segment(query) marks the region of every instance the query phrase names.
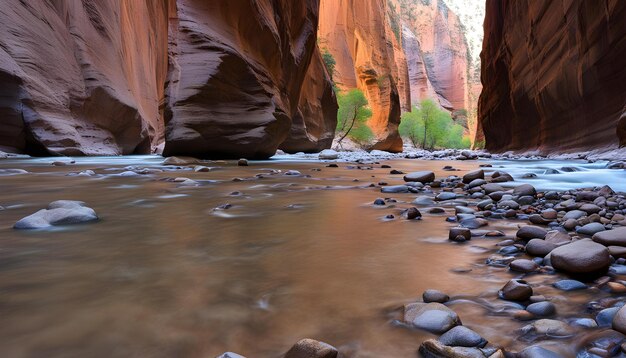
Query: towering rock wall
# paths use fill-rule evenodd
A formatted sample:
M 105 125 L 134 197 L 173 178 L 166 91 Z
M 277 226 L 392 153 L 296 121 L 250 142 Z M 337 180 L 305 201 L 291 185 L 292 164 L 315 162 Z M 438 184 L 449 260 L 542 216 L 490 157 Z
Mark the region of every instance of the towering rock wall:
M 320 47 L 327 49 L 335 57 L 336 64 L 334 76 L 335 83 L 343 90 L 354 88 L 362 89 L 374 114 L 368 123 L 377 136 L 376 149 L 402 151 L 402 142 L 397 132 L 401 111 L 401 98 L 405 108 L 409 107 L 408 76 L 404 54 L 401 49 L 401 40 L 390 26 L 388 0 L 321 0 L 320 9 L 320 22 L 318 32 Z
M 425 98 L 429 98 L 439 102 L 440 106 L 449 110 L 469 109 L 476 105 L 470 102 L 471 79 L 469 75 L 470 59 L 463 28 L 458 16 L 451 11 L 443 0 L 391 0 L 398 12 L 404 24 L 403 35 L 404 48 L 407 54 L 410 80 L 411 99 L 414 104 Z
M 167 15 L 165 3 L 133 0 L 33 1 L 7 0 L 0 9 L 0 150 L 73 155 L 112 155 L 145 152 L 162 137 L 163 130 L 160 122 L 159 103 L 163 93 L 162 85 L 167 72 Z
M 186 0 L 151 1 L 147 0 L 66 0 L 34 1 L 7 0 L 0 9 L 0 150 L 45 154 L 84 155 L 113 155 L 149 152 L 165 140 L 165 154 L 180 154 L 214 157 L 236 156 L 265 157 L 272 155 L 281 143 L 291 150 L 314 150 L 329 146 L 336 122 L 336 104 L 329 79 L 316 48 L 316 35 L 319 1 L 262 0 L 218 1 Z
M 235 1 L 178 0 L 170 16 L 170 70 L 167 88 L 166 129 L 165 155 L 181 154 L 208 157 L 243 156 L 253 158 L 272 156 L 277 148 L 289 135 L 293 119 L 304 112 L 298 110 L 302 86 L 315 51 L 319 4 L 318 0 L 298 1 L 245 0 Z M 326 73 L 317 69 L 319 90 L 311 87 L 310 91 L 321 91 L 313 101 L 315 106 L 321 107 L 318 99 L 324 99 Z M 325 140 L 335 129 L 317 127 L 318 133 L 310 136 Z M 286 147 L 296 150 L 297 146 L 287 142 Z M 302 119 L 297 119 L 299 128 L 304 128 Z M 310 103 L 305 98 L 302 102 L 306 108 Z M 333 115 L 331 110 L 318 117 Z M 319 63 L 320 57 L 315 55 L 315 61 Z M 303 133 L 295 129 L 293 134 Z M 314 88 L 316 83 L 307 83 Z
M 495 151 L 540 149 L 546 151 L 554 150 L 579 150 L 593 148 L 609 148 L 626 144 L 626 2 L 621 0 L 581 1 L 560 0 L 548 1 L 534 1 L 528 0 L 510 1 L 488 0 L 484 25 L 485 33 L 482 56 L 482 76 L 483 90 L 479 102 L 479 120 L 485 134 L 487 149 Z

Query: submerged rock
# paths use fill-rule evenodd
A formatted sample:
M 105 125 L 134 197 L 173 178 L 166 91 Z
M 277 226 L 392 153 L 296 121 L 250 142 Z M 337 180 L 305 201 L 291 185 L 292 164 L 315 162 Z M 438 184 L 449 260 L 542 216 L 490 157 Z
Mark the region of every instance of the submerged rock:
M 284 356 L 284 358 L 337 358 L 338 352 L 336 348 L 326 343 L 318 341 L 311 339 L 306 338 L 299 341 L 293 346 L 289 350 Z
M 221 355 L 216 358 L 246 358 L 246 357 L 233 352 L 226 352 Z
M 98 220 L 98 217 L 93 209 L 86 207 L 84 202 L 79 201 L 59 200 L 49 204 L 47 209 L 43 209 L 20 220 L 14 226 L 15 229 L 44 229 L 56 226 L 85 223 Z
M 420 345 L 419 352 L 423 358 L 504 358 L 504 353 L 500 350 L 493 348 L 456 347 L 446 345 L 434 339 L 430 339 L 425 341 Z
M 560 290 L 567 291 L 581 290 L 584 289 L 588 288 L 588 286 L 582 282 L 576 280 L 566 279 L 565 280 L 561 280 L 554 283 L 553 286 L 554 287 Z
M 521 330 L 524 335 L 528 335 L 531 334 L 539 336 L 548 336 L 554 338 L 563 338 L 571 336 L 573 334 L 573 330 L 567 323 L 556 320 L 550 319 L 540 319 L 522 328 Z
M 525 280 L 513 279 L 508 282 L 499 292 L 499 297 L 506 300 L 521 301 L 525 301 L 529 299 L 533 295 L 533 291 L 529 284 Z
M 448 301 L 449 301 L 450 297 L 446 294 L 440 291 L 432 289 L 431 289 L 424 291 L 424 292 L 422 296 L 425 303 L 435 302 L 440 303 L 444 303 Z
M 456 326 L 451 329 L 438 338 L 438 341 L 445 345 L 449 346 L 460 347 L 476 347 L 483 348 L 487 343 L 487 341 L 477 333 L 470 329 L 464 326 Z
M 517 358 L 563 358 L 561 355 L 549 350 L 539 346 L 533 346 L 525 348 L 516 355 Z
M 461 321 L 457 314 L 442 304 L 433 302 L 431 303 L 414 303 L 405 306 L 405 311 L 404 318 L 406 322 L 411 324 L 413 327 L 427 331 L 432 333 L 441 334 L 456 326 L 461 325 Z

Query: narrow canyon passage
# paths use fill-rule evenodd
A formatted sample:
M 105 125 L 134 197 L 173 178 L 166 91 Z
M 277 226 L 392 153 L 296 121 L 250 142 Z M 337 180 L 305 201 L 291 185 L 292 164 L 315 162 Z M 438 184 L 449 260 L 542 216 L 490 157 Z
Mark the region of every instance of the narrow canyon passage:
M 357 358 L 386 357 L 459 358 L 626 358 L 626 0 L 5 0 L 0 8 L 0 353 L 0 358 L 78 357 Z

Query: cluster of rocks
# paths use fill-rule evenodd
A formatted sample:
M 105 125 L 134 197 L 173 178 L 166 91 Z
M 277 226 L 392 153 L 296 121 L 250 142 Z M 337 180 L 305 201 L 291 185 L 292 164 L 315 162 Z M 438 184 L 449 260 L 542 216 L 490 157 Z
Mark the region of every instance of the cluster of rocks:
M 458 225 L 449 230 L 448 240 L 462 244 L 476 236 L 487 237 L 506 236 L 500 231 L 483 229 L 495 219 L 525 221 L 529 223 L 520 227 L 513 238 L 505 238 L 496 244 L 499 251 L 485 260 L 488 265 L 503 267 L 521 275 L 540 274 L 553 275 L 558 272 L 569 275 L 568 279 L 555 280 L 553 287 L 565 291 L 586 289 L 592 286 L 609 293 L 626 293 L 626 283 L 617 276 L 626 274 L 626 194 L 614 192 L 609 186 L 574 190 L 540 192 L 528 183 L 507 188 L 502 185 L 512 186 L 513 177 L 507 173 L 492 169 L 487 166 L 460 176 L 453 175 L 438 180 L 430 170 L 404 174 L 405 184 L 381 187 L 382 193 L 421 193 L 411 204 L 436 209 L 435 204 L 454 208 L 456 215 L 445 219 Z M 585 348 L 584 355 L 607 357 L 626 352 L 626 309 L 621 309 L 624 300 L 604 301 L 594 306 L 598 313 L 595 318 L 582 317 L 568 322 L 557 319 L 557 307 L 548 297 L 536 293 L 527 281 L 517 278 L 504 283 L 498 295 L 500 299 L 514 302 L 516 309 L 509 310 L 512 319 L 534 321 L 517 332 L 523 336 L 541 337 L 553 339 L 571 337 L 577 333 L 575 327 L 613 327 Z M 425 298 L 423 303 L 413 303 L 405 306 L 405 322 L 413 327 L 442 335 L 439 339 L 425 341 L 419 350 L 425 357 L 474 357 L 503 356 L 504 349 L 495 347 L 485 352 L 478 333 L 462 328 L 459 316 L 441 302 L 435 303 Z M 558 357 L 558 354 L 534 345 L 516 354 L 523 357 Z M 448 340 L 447 331 L 462 331 L 475 338 L 470 346 Z M 518 257 L 527 253 L 528 258 Z
M 559 154 L 550 154 L 535 152 L 516 153 L 511 151 L 502 153 L 490 153 L 484 150 L 470 150 L 448 149 L 430 151 L 411 147 L 405 147 L 403 151 L 398 153 L 394 153 L 377 150 L 366 151 L 361 149 L 347 150 L 338 150 L 328 149 L 324 150 L 319 153 L 305 153 L 301 152 L 293 154 L 287 154 L 280 150 L 276 152 L 276 157 L 287 157 L 299 159 L 304 159 L 335 160 L 347 162 L 352 162 L 366 160 L 418 159 L 425 160 L 469 160 L 482 159 L 505 160 L 535 160 L 548 159 L 569 160 L 573 159 L 578 160 L 586 160 L 590 162 L 594 162 L 600 160 L 612 160 L 606 167 L 610 169 L 622 169 L 626 168 L 626 161 L 623 160 L 624 154 L 624 150 L 612 152 L 594 152 Z
M 489 346 L 487 341 L 478 333 L 463 325 L 457 313 L 444 304 L 450 300 L 448 294 L 435 290 L 428 290 L 423 293 L 423 301 L 404 305 L 403 322 L 410 327 L 426 331 L 439 336 L 437 339 L 429 339 L 422 343 L 419 350 L 424 357 L 504 357 L 503 352 L 500 348 Z

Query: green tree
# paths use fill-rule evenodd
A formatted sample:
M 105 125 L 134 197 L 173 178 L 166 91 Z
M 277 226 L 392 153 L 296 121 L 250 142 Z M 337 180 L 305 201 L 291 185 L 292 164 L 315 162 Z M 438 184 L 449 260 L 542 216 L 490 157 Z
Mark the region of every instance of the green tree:
M 332 80 L 333 80 L 334 70 L 335 72 L 336 61 L 333 56 L 328 50 L 327 48 L 323 48 L 322 53 L 323 61 L 331 79 Z
M 398 129 L 401 136 L 408 139 L 412 143 L 414 147 L 419 147 L 423 140 L 424 136 L 424 123 L 420 116 L 419 109 L 414 107 L 412 111 L 403 113 L 401 117 L 401 122 Z
M 447 111 L 440 109 L 434 101 L 427 99 L 422 101 L 419 108 L 414 107 L 412 111 L 402 115 L 399 128 L 399 132 L 402 137 L 406 138 L 416 147 L 420 146 L 425 149 L 444 148 L 468 148 L 469 146 L 463 138 L 464 127 L 459 124 L 454 123 L 450 115 Z
M 370 141 L 375 136 L 366 123 L 372 114 L 371 110 L 367 108 L 368 102 L 361 90 L 353 89 L 345 93 L 338 92 L 338 102 L 339 106 L 337 118 L 337 133 L 340 137 L 337 143 L 341 148 L 343 139 L 348 137 L 357 143 L 363 145 Z

